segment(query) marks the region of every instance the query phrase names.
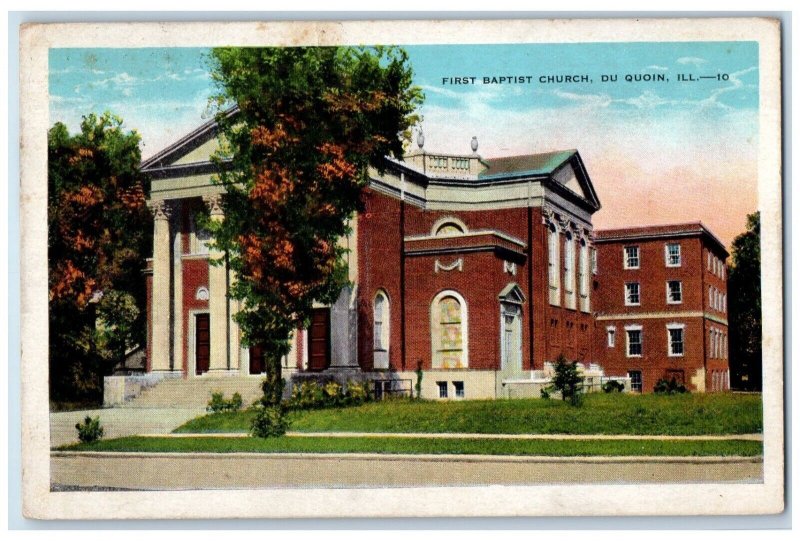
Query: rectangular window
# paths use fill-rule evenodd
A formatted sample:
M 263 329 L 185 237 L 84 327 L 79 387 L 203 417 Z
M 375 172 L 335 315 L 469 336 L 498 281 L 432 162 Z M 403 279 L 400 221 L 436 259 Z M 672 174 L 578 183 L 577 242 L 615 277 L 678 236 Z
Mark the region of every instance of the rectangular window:
M 672 280 L 667 282 L 667 304 L 682 304 L 682 281 Z
M 665 245 L 666 267 L 681 267 L 681 255 L 680 244 L 674 243 L 670 243 Z
M 454 381 L 453 384 L 456 398 L 464 398 L 465 396 L 465 391 L 464 382 L 462 381 Z
M 682 326 L 672 326 L 674 327 L 667 326 L 669 344 L 668 351 L 669 356 L 683 356 L 684 352 L 684 330 Z
M 589 295 L 589 277 L 588 273 L 589 257 L 589 247 L 583 240 L 580 245 L 579 266 L 579 281 L 580 307 L 581 311 L 588 313 L 590 310 Z
M 448 386 L 447 382 L 439 381 L 437 382 L 436 382 L 438 389 L 438 394 L 439 398 L 448 398 Z
M 598 275 L 598 268 L 597 251 L 594 247 L 591 250 L 591 255 L 592 273 L 596 275 L 597 273 Z
M 641 393 L 642 391 L 642 375 L 640 371 L 629 371 L 628 373 L 631 383 L 631 391 Z
M 624 269 L 637 269 L 640 267 L 639 246 L 629 246 L 624 248 Z
M 625 283 L 625 304 L 631 306 L 640 305 L 640 288 L 638 282 Z
M 576 282 L 575 267 L 575 243 L 569 232 L 565 237 L 565 241 L 564 246 L 565 250 L 564 277 L 565 301 L 566 308 L 572 309 L 576 309 L 576 303 L 575 286 Z
M 627 339 L 627 357 L 642 357 L 642 333 L 641 329 L 626 329 Z
M 712 268 L 712 262 L 711 264 L 712 259 L 712 256 L 710 251 L 708 251 L 707 254 L 707 268 L 710 272 Z
M 713 358 L 713 352 L 714 354 L 713 347 L 714 332 L 713 329 L 709 330 L 708 347 L 708 356 L 709 358 Z
M 615 339 L 616 331 L 615 327 L 608 327 L 607 330 L 607 345 L 610 349 L 611 348 L 615 347 Z
M 559 234 L 555 226 L 551 226 L 548 237 L 548 264 L 549 286 L 549 301 L 551 305 L 560 306 L 560 263 Z

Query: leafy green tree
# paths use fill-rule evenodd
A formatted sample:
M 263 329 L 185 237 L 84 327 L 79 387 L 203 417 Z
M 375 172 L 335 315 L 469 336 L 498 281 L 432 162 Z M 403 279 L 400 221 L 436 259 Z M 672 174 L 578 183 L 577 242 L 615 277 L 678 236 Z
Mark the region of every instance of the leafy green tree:
M 296 327 L 308 325 L 313 301 L 332 303 L 348 280 L 339 239 L 349 233 L 347 222 L 360 208 L 361 191 L 368 183 L 368 167 L 383 168 L 385 156 L 402 157 L 403 139 L 417 119 L 414 113 L 423 96 L 412 84 L 412 74 L 405 51 L 394 47 L 359 48 L 351 47 L 319 48 L 217 48 L 211 54 L 212 75 L 220 88 L 215 100 L 221 110 L 236 104 L 238 114 L 219 113 L 221 151 L 216 158 L 222 163 L 220 180 L 225 189 L 223 200 L 224 220 L 209 223 L 216 247 L 222 251 L 237 276 L 229 295 L 242 301 L 243 309 L 236 317 L 246 344 L 258 344 L 265 350 L 266 378 L 263 385 L 262 413 L 254 425 L 255 435 L 275 435 L 285 423 L 275 421 L 283 416 L 281 399 L 284 383 L 281 377 L 281 357 L 289 352 L 289 335 Z
M 578 370 L 576 361 L 568 362 L 562 353 L 558 358 L 554 367 L 555 373 L 553 377 L 552 384 L 553 389 L 560 392 L 563 400 L 569 400 L 572 405 L 579 405 L 581 401 L 583 389 L 583 378 Z
M 760 252 L 760 211 L 747 216 L 747 230 L 734 239 L 732 247 L 732 264 L 729 269 L 728 292 L 728 305 L 730 322 L 729 353 L 732 375 L 732 384 L 744 390 L 760 390 L 762 378 L 761 281 Z
M 151 237 L 150 223 L 145 198 L 150 185 L 139 171 L 140 156 L 139 135 L 135 132 L 125 132 L 122 119 L 108 113 L 98 116 L 91 114 L 83 118 L 80 133 L 70 135 L 65 124 L 57 123 L 48 131 L 48 238 L 49 292 L 49 351 L 51 400 L 98 400 L 102 393 L 102 378 L 124 354 L 125 349 L 144 340 L 144 318 L 145 288 L 141 273 Z M 104 314 L 107 323 L 98 325 L 99 314 Z

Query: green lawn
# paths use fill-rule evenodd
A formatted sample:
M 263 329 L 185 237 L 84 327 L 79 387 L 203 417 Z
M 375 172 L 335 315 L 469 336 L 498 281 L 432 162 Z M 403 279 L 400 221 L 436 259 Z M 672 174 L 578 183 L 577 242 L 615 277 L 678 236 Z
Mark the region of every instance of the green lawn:
M 761 396 L 750 394 L 693 394 L 669 396 L 658 395 L 604 394 L 599 393 L 586 396 L 582 407 L 573 407 L 559 400 L 524 399 L 516 400 L 421 401 L 401 400 L 378 402 L 355 407 L 296 412 L 290 414 L 291 430 L 306 432 L 346 431 L 351 432 L 467 433 L 546 434 L 584 434 L 703 435 L 760 433 L 763 427 Z M 188 422 L 174 431 L 185 433 L 248 432 L 252 413 L 238 412 L 203 416 Z
M 222 453 L 245 452 L 280 453 L 296 452 L 327 453 L 441 454 L 525 455 L 530 456 L 756 456 L 762 453 L 762 442 L 729 440 L 713 441 L 558 440 L 444 439 L 417 438 L 411 437 L 373 438 L 288 437 L 265 439 L 253 438 L 195 437 L 180 438 L 158 437 L 126 437 L 85 444 L 63 446 L 58 450 L 133 452 L 211 452 Z

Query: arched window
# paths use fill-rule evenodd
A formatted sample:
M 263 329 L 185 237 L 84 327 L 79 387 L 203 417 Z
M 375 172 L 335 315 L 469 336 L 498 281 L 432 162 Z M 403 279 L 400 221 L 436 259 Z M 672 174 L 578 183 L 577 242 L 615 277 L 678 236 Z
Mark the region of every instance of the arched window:
M 374 369 L 389 369 L 389 301 L 387 295 L 382 291 L 378 291 L 374 299 L 373 315 L 374 359 Z
M 461 235 L 468 231 L 465 223 L 459 219 L 454 217 L 446 217 L 439 220 L 433 225 L 432 232 L 433 236 L 448 236 Z
M 549 303 L 556 306 L 560 306 L 560 267 L 559 232 L 557 228 L 554 224 L 550 224 L 548 234 L 548 261 Z
M 434 298 L 431 308 L 432 368 L 467 368 L 468 361 L 467 309 L 465 300 L 457 293 L 453 291 L 443 291 Z

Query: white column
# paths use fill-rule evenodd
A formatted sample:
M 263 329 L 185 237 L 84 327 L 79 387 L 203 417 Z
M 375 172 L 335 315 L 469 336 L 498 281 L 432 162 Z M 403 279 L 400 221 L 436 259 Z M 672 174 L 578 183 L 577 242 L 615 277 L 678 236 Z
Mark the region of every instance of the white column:
M 172 352 L 173 356 L 172 371 L 182 372 L 184 363 L 184 350 L 185 344 L 183 332 L 184 327 L 183 296 L 183 282 L 182 259 L 183 248 L 182 227 L 182 206 L 177 201 L 174 212 L 174 237 L 172 237 L 173 247 L 173 317 L 172 321 L 173 327 L 173 348 Z
M 151 206 L 154 219 L 152 302 L 151 314 L 152 334 L 151 371 L 156 372 L 170 371 L 170 302 L 171 298 L 170 283 L 171 264 L 170 257 L 170 232 L 169 221 L 171 210 L 169 203 L 162 201 L 154 201 Z
M 225 264 L 209 264 L 209 302 L 210 324 L 210 371 L 225 371 L 229 370 L 228 361 L 229 336 L 228 338 L 227 289 L 226 278 L 227 272 Z M 220 195 L 203 197 L 209 208 L 211 221 L 220 221 L 224 218 Z M 216 248 L 212 248 L 209 255 L 211 260 L 219 260 L 223 258 L 224 254 Z

